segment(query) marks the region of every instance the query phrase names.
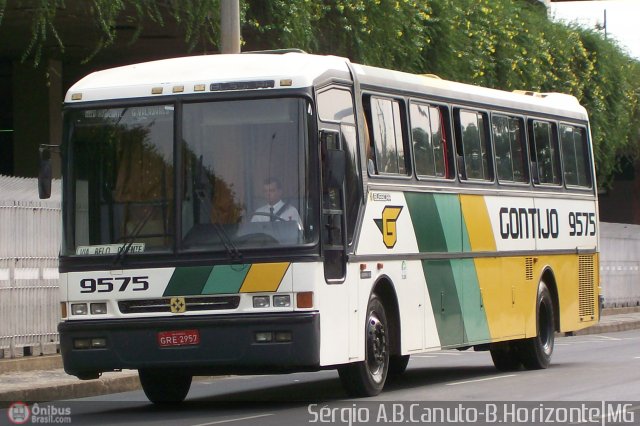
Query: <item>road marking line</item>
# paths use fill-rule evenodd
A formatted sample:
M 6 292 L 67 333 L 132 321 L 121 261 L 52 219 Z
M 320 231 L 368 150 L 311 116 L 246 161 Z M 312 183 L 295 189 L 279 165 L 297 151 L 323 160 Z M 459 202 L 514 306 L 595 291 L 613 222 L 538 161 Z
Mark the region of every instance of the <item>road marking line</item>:
M 633 358 L 635 359 L 640 359 L 640 356 L 636 356 L 636 357 Z
M 438 355 L 446 355 L 455 356 L 459 356 L 462 355 L 458 352 L 459 353 L 446 352 L 439 352 Z
M 411 358 L 436 358 L 436 356 L 434 355 L 412 355 Z
M 599 335 L 593 335 L 592 337 L 600 338 L 603 339 L 608 340 L 617 341 L 624 340 L 621 338 L 613 337 L 609 336 Z
M 212 422 L 195 425 L 192 426 L 207 426 L 225 423 L 240 421 L 253 419 L 265 417 L 275 415 L 271 413 L 266 413 L 268 414 L 262 414 L 258 415 L 232 419 L 216 421 Z
M 451 386 L 463 384 L 473 383 L 486 381 L 500 379 L 512 377 L 516 377 L 516 374 L 511 374 L 507 375 L 492 377 L 480 379 L 457 382 L 449 383 L 445 384 L 448 386 Z

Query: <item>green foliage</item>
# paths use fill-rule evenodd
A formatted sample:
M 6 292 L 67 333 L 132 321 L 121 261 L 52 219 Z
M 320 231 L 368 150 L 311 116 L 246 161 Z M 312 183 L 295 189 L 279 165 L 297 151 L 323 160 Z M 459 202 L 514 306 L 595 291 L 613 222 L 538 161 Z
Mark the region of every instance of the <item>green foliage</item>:
M 507 90 L 522 89 L 546 92 L 560 92 L 575 95 L 589 112 L 599 184 L 608 186 L 622 156 L 638 158 L 640 142 L 638 135 L 640 124 L 640 63 L 629 58 L 614 44 L 595 31 L 568 26 L 550 21 L 540 8 L 523 1 L 493 0 L 430 0 L 434 16 L 439 17 L 431 33 L 438 42 L 429 44 L 422 54 L 425 66 L 421 71 L 434 73 L 448 79 Z
M 240 0 L 243 41 L 243 50 L 255 50 L 297 47 L 310 52 L 345 56 L 356 62 L 419 73 L 435 73 L 443 78 L 507 90 L 522 89 L 546 92 L 563 92 L 576 96 L 589 112 L 600 186 L 608 185 L 621 157 L 639 158 L 640 150 L 640 63 L 631 59 L 600 33 L 549 21 L 543 7 L 523 0 Z M 133 24 L 138 29 L 130 41 L 134 42 L 149 22 L 162 25 L 172 19 L 183 32 L 190 50 L 200 43 L 207 47 L 217 46 L 219 34 L 219 0 L 84 0 L 87 16 L 93 19 L 100 35 L 93 54 L 114 43 L 116 36 L 116 22 Z M 31 6 L 35 5 L 31 42 L 23 55 L 39 61 L 44 43 L 52 37 L 62 49 L 64 45 L 56 28 L 56 10 L 66 7 L 64 0 L 28 0 Z M 7 0 L 0 0 L 0 25 L 3 18 Z
M 74 0 L 65 2 L 65 0 L 14 0 L 17 5 L 25 4 L 33 10 L 31 41 L 24 51 L 22 61 L 32 57 L 34 66 L 38 66 L 43 54 L 42 50 L 49 38 L 53 37 L 64 54 L 64 42 L 59 34 L 56 19 L 59 10 L 64 10 L 73 4 L 81 18 L 93 21 L 93 26 L 97 30 L 98 38 L 91 54 L 82 61 L 86 63 L 102 50 L 115 42 L 117 34 L 117 24 L 126 23 L 137 28 L 128 42 L 135 43 L 147 24 L 152 23 L 164 26 L 166 20 L 173 20 L 183 32 L 190 52 L 198 43 L 216 46 L 219 33 L 219 0 Z M 0 25 L 7 5 L 7 0 L 0 0 Z

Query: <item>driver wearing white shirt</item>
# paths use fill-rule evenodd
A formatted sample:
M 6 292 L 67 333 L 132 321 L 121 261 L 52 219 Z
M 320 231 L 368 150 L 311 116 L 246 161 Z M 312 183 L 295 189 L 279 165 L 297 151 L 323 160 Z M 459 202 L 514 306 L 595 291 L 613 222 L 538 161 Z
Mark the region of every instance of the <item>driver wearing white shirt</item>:
M 282 186 L 276 178 L 267 178 L 264 183 L 264 191 L 267 202 L 268 203 L 255 210 L 250 222 L 289 221 L 294 221 L 298 224 L 298 228 L 302 230 L 302 223 L 298 211 L 291 204 L 287 203 L 282 200 L 283 191 Z

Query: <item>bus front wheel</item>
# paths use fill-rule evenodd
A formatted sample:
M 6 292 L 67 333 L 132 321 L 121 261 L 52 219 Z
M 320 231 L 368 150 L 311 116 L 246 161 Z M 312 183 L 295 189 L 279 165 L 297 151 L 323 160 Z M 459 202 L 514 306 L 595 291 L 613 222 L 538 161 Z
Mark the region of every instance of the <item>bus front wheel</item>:
M 153 403 L 159 405 L 180 403 L 185 399 L 189 391 L 192 380 L 192 376 L 177 371 L 158 369 L 140 369 L 138 372 L 140 381 L 144 392 L 148 399 Z
M 555 331 L 554 311 L 553 300 L 550 292 L 545 282 L 541 281 L 538 288 L 536 307 L 537 323 L 537 332 L 536 337 L 524 340 L 520 343 L 519 352 L 521 361 L 525 368 L 530 370 L 539 369 L 544 369 L 549 366 L 554 347 Z
M 372 294 L 367 307 L 367 319 L 365 329 L 365 361 L 353 363 L 342 366 L 338 370 L 341 382 L 350 397 L 365 397 L 378 395 L 384 387 L 389 367 L 389 330 L 384 306 L 375 294 Z

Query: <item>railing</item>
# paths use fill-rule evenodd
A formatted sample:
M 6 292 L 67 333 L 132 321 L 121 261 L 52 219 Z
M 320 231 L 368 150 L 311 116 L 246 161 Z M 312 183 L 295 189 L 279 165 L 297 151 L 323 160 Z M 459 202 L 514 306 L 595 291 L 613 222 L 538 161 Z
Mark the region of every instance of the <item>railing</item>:
M 54 181 L 51 200 L 38 200 L 36 179 L 31 179 L 0 176 L 0 348 L 6 356 L 15 357 L 23 348 L 42 353 L 46 345 L 58 343 L 57 325 L 59 318 L 58 254 L 61 240 L 60 199 L 60 181 Z
M 600 223 L 600 282 L 603 290 L 604 300 L 604 307 L 617 307 L 640 306 L 640 225 L 609 223 Z

